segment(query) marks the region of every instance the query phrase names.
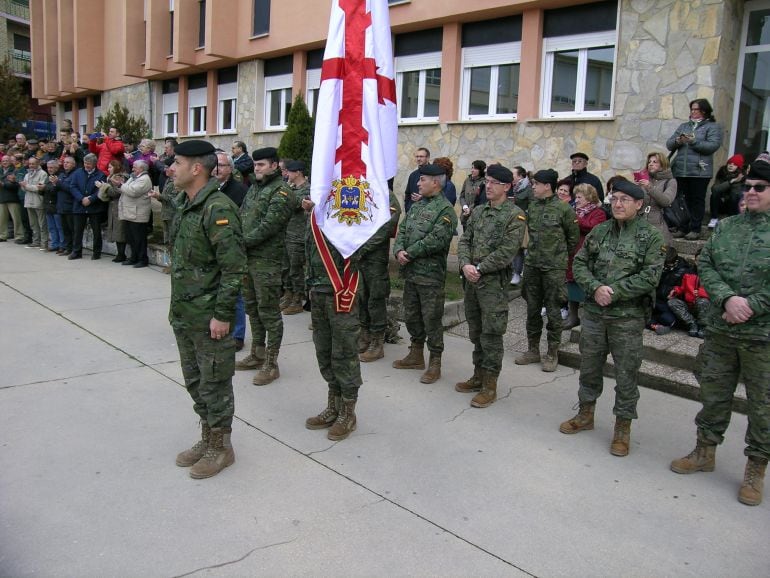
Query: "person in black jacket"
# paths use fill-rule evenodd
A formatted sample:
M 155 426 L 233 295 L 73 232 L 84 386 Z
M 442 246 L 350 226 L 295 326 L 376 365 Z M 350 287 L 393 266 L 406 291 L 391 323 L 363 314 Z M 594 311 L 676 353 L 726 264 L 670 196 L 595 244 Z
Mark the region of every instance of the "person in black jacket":
M 588 172 L 587 168 L 589 157 L 585 153 L 577 152 L 570 155 L 571 164 L 572 168 L 571 173 L 566 179 L 571 183 L 571 192 L 576 185 L 585 183 L 593 186 L 597 191 L 600 201 L 604 201 L 604 190 L 600 179 L 592 173 Z
M 659 335 L 663 335 L 669 333 L 676 322 L 676 317 L 668 305 L 668 296 L 672 289 L 680 284 L 685 274 L 694 272 L 695 268 L 690 262 L 678 255 L 677 251 L 674 247 L 668 246 L 662 275 L 656 290 L 656 297 L 655 302 L 650 320 L 647 324 L 647 328 Z
M 0 242 L 4 242 L 8 240 L 9 232 L 9 217 L 12 222 L 18 245 L 25 239 L 26 233 L 22 218 L 22 209 L 18 194 L 19 186 L 16 175 L 12 157 L 6 154 L 0 161 Z

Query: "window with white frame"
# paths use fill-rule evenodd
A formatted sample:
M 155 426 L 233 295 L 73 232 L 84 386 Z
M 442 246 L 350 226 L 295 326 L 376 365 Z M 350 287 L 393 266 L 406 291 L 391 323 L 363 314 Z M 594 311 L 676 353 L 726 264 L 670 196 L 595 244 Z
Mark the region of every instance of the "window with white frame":
M 292 74 L 272 76 L 265 78 L 265 127 L 269 129 L 285 129 L 288 121 L 288 116 L 291 108 L 292 90 Z
M 541 116 L 550 118 L 567 117 L 607 117 L 612 116 L 617 36 L 616 25 L 618 9 L 616 0 L 608 1 L 545 12 L 544 23 L 542 93 Z M 569 34 L 574 28 L 574 21 L 587 22 L 582 34 Z
M 166 137 L 170 136 L 174 137 L 178 136 L 178 104 L 179 100 L 178 87 L 178 79 L 170 79 L 162 81 L 162 100 L 161 104 L 162 118 L 162 128 L 160 132 Z
M 102 113 L 101 99 L 101 95 L 94 95 L 92 98 L 93 110 L 94 118 L 96 123 L 101 115 Z
M 188 78 L 188 134 L 193 135 L 201 135 L 206 133 L 207 93 L 207 76 L 205 72 L 200 74 L 192 75 Z
M 86 134 L 89 128 L 87 122 L 87 99 L 83 98 L 77 100 L 78 106 L 79 130 L 81 134 Z
M 320 92 L 321 68 L 309 69 L 306 73 L 306 84 L 307 88 L 306 93 L 306 102 L 310 115 L 315 118 L 317 112 L 318 102 L 318 97 Z
M 415 122 L 423 121 L 434 122 L 438 120 L 439 112 L 441 72 L 441 52 L 428 53 L 402 56 L 395 58 L 396 84 L 398 99 L 398 112 L 400 121 Z
M 237 66 L 224 69 L 219 69 L 218 74 L 218 132 L 223 133 L 232 132 L 236 132 L 237 92 Z
M 464 48 L 462 54 L 463 64 L 462 83 L 461 116 L 464 120 L 515 118 L 517 111 L 519 83 L 520 42 L 515 42 L 479 47 Z

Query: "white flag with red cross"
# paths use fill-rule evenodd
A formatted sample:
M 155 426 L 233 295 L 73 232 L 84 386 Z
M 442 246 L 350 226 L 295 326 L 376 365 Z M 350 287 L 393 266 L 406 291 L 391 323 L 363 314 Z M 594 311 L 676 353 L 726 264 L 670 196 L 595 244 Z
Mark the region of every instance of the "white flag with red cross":
M 348 265 L 341 277 L 336 270 L 323 240 L 324 235 L 346 260 L 391 218 L 387 180 L 395 176 L 397 165 L 397 111 L 388 0 L 333 0 L 327 41 L 323 62 L 316 118 L 310 196 L 315 204 L 312 223 L 315 238 L 338 297 L 338 310 L 344 310 L 348 301 L 351 307 L 357 280 Z

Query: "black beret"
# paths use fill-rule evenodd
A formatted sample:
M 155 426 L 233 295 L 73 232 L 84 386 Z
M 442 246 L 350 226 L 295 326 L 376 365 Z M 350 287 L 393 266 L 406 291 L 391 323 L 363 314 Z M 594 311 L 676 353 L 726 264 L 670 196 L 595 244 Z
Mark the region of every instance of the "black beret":
M 764 180 L 770 182 L 770 163 L 764 161 L 758 158 L 758 159 L 751 163 L 747 178 L 757 180 Z
M 555 191 L 557 183 L 559 179 L 558 174 L 555 170 L 551 169 L 545 169 L 536 172 L 533 176 L 533 180 L 540 183 L 545 184 L 551 184 L 554 191 Z
M 419 168 L 420 175 L 435 176 L 440 176 L 446 174 L 446 169 L 439 165 L 431 163 L 427 163 Z
M 511 170 L 501 165 L 497 164 L 494 164 L 489 166 L 486 172 L 487 176 L 491 177 L 503 183 L 513 183 L 513 174 Z
M 203 140 L 188 140 L 174 146 L 174 152 L 178 155 L 188 157 L 198 157 L 210 154 L 214 154 L 216 148 L 210 143 Z
M 276 148 L 272 147 L 266 147 L 264 148 L 257 149 L 252 152 L 252 159 L 255 161 L 271 158 L 278 158 L 278 152 Z
M 285 167 L 287 171 L 299 171 L 304 173 L 306 170 L 306 166 L 304 162 L 300 160 L 294 160 L 287 163 Z
M 589 158 L 585 153 L 579 152 L 577 152 L 572 154 L 572 155 L 568 158 L 573 159 L 577 157 L 581 158 L 587 161 L 589 160 Z
M 613 191 L 621 192 L 637 200 L 644 200 L 644 191 L 641 187 L 630 181 L 626 180 L 618 180 L 613 183 Z

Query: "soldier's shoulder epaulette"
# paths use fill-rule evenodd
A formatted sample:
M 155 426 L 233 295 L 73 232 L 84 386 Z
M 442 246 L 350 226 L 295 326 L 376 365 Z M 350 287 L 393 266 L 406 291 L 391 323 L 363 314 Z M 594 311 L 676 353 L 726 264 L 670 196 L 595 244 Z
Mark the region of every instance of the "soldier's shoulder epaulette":
M 288 197 L 288 192 L 282 189 L 279 189 L 278 193 L 284 196 L 284 197 Z
M 451 219 L 447 216 L 445 215 L 441 218 L 449 224 L 451 224 Z
M 526 216 L 523 214 L 518 214 L 516 218 L 520 220 L 525 221 L 527 220 Z

